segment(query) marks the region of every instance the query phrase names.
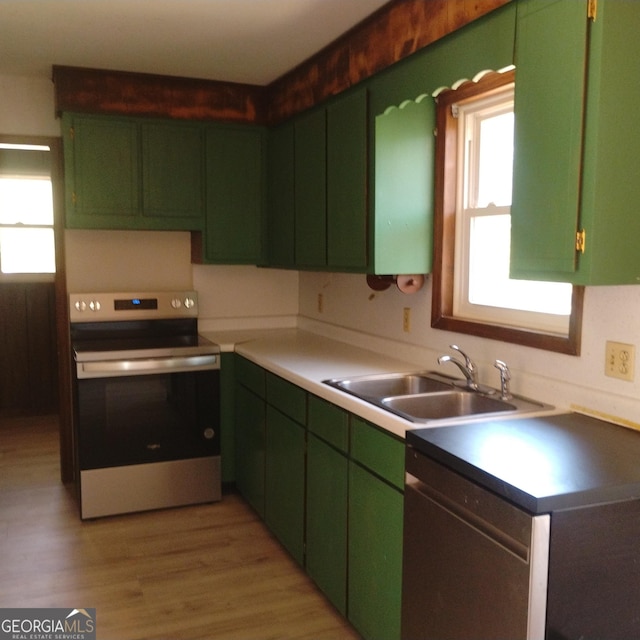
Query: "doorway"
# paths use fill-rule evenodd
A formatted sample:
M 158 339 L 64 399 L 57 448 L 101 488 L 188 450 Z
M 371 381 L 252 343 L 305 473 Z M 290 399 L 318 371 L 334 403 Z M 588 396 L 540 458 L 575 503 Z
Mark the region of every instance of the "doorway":
M 70 367 L 66 281 L 64 258 L 64 194 L 61 139 L 53 137 L 35 137 L 0 135 L 0 363 L 0 418 L 35 415 L 57 415 L 59 421 L 61 477 L 63 482 L 73 481 L 71 435 L 71 402 Z

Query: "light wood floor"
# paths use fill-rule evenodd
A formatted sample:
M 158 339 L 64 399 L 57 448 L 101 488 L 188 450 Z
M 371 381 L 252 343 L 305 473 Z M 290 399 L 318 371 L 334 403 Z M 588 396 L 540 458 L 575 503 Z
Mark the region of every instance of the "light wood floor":
M 101 640 L 202 639 L 355 639 L 360 637 L 335 610 L 265 528 L 251 509 L 237 495 L 226 495 L 221 503 L 107 518 L 84 522 L 80 521 L 75 501 L 59 481 L 57 426 L 54 418 L 0 420 L 0 607 L 33 607 L 96 608 L 97 635 Z

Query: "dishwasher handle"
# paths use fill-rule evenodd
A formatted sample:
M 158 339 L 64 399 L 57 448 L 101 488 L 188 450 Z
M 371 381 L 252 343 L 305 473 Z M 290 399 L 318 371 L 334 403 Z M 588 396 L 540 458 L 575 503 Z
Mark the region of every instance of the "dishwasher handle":
M 475 507 L 479 506 L 475 501 L 471 508 L 465 504 L 451 499 L 444 494 L 440 493 L 411 475 L 407 473 L 406 490 L 418 492 L 424 499 L 429 500 L 455 517 L 509 551 L 525 562 L 529 562 L 529 544 L 512 536 L 504 529 L 496 524 L 489 518 L 484 518 L 481 512 Z M 505 512 L 505 517 L 509 517 L 509 513 Z M 469 496 L 470 500 L 474 502 L 474 498 Z M 531 530 L 528 528 L 529 540 Z M 508 509 L 511 505 L 505 505 Z
M 219 355 L 214 354 L 206 355 L 178 356 L 95 361 L 77 363 L 77 378 L 82 379 L 149 375 L 165 373 L 172 373 L 213 370 L 220 369 Z

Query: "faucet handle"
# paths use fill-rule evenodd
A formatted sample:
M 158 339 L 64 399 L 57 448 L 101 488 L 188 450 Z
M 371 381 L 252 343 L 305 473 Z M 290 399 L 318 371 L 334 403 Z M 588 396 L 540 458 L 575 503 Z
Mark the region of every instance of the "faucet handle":
M 475 364 L 472 360 L 459 346 L 455 344 L 450 344 L 450 348 L 460 353 L 462 357 L 463 357 L 465 361 L 465 365 L 470 372 L 474 372 L 478 369 Z
M 507 400 L 511 398 L 512 394 L 510 393 L 509 382 L 511 379 L 511 373 L 507 365 L 504 361 L 499 360 L 495 360 L 494 366 L 498 369 L 500 373 L 501 387 L 501 397 L 503 400 Z

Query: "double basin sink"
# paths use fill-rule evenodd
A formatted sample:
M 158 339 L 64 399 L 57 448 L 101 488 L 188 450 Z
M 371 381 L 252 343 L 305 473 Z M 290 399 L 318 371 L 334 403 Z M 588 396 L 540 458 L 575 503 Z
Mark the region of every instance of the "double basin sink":
M 549 405 L 518 396 L 503 398 L 497 390 L 487 387 L 482 387 L 477 390 L 467 388 L 464 381 L 433 372 L 421 372 L 419 373 L 402 373 L 380 374 L 325 380 L 324 383 L 371 403 L 413 422 L 425 423 L 444 420 L 456 422 L 478 416 L 489 417 L 495 415 L 502 415 L 530 413 L 554 408 Z

